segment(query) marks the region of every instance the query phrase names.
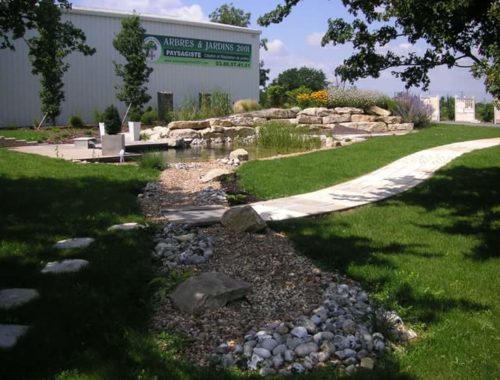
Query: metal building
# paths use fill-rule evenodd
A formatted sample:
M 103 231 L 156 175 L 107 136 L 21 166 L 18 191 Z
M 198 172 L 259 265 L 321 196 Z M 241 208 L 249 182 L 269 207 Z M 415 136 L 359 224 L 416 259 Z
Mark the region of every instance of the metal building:
M 259 99 L 259 53 L 260 31 L 251 29 L 206 22 L 195 22 L 148 15 L 139 15 L 147 34 L 146 40 L 151 48 L 148 55 L 149 65 L 154 69 L 149 79 L 148 90 L 152 98 L 149 105 L 157 107 L 157 92 L 173 92 L 174 106 L 179 106 L 189 97 L 198 97 L 198 93 L 210 93 L 217 89 L 227 92 L 233 101 L 246 98 Z M 127 106 L 116 99 L 116 86 L 120 81 L 115 74 L 113 61 L 123 62 L 123 58 L 114 48 L 112 42 L 115 36 L 121 29 L 121 20 L 131 13 L 74 8 L 64 14 L 63 19 L 69 20 L 86 34 L 88 44 L 97 50 L 93 56 L 84 56 L 80 53 L 73 53 L 66 59 L 71 66 L 64 76 L 64 90 L 66 99 L 61 108 L 61 114 L 57 120 L 58 124 L 65 124 L 71 115 L 79 114 L 85 122 L 93 122 L 95 111 L 102 111 L 111 104 L 116 105 L 123 116 Z M 24 41 L 16 40 L 16 51 L 0 50 L 0 127 L 9 125 L 22 126 L 32 125 L 34 119 L 42 119 L 39 96 L 39 79 L 31 73 L 27 47 Z

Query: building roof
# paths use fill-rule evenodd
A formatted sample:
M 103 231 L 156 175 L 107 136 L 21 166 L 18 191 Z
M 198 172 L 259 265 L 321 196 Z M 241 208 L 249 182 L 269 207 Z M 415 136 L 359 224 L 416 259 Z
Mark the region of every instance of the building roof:
M 142 19 L 151 21 L 166 22 L 173 24 L 187 25 L 199 27 L 233 31 L 242 33 L 257 34 L 261 34 L 260 30 L 217 23 L 201 21 L 193 21 L 170 17 L 147 14 L 137 12 L 136 14 Z M 135 14 L 130 12 L 115 10 L 74 7 L 67 11 L 73 14 L 82 14 L 98 16 L 112 17 L 121 18 Z

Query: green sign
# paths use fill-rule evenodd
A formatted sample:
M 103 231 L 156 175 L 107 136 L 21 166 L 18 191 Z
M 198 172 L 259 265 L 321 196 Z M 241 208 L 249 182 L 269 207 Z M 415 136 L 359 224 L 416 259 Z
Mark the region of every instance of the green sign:
M 191 64 L 222 67 L 249 68 L 251 65 L 251 54 L 252 46 L 248 44 L 229 42 L 206 40 L 178 37 L 151 35 L 147 35 L 144 41 L 148 49 L 147 59 L 150 63 L 164 63 Z

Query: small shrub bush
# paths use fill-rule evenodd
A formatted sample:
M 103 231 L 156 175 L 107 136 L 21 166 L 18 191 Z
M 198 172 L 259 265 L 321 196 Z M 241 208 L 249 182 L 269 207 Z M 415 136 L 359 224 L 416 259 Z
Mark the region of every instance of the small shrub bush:
M 206 113 L 205 118 L 214 117 L 224 116 L 228 115 L 232 113 L 232 106 L 230 97 L 228 93 L 218 90 L 216 90 L 211 93 L 210 100 L 208 105 L 208 109 L 203 111 Z
M 375 91 L 365 90 L 361 90 L 353 88 L 349 89 L 343 89 L 334 87 L 328 88 L 328 106 L 332 108 L 337 107 L 354 107 L 366 110 L 370 107 L 375 105 L 384 108 L 388 108 L 390 98 L 382 94 Z
M 283 153 L 292 151 L 309 150 L 319 148 L 321 144 L 320 138 L 316 136 L 310 136 L 307 130 L 301 129 L 289 123 L 277 121 L 270 121 L 265 123 L 258 129 L 257 142 L 257 146 L 265 148 L 275 149 L 279 153 Z
M 266 90 L 266 102 L 267 102 L 266 106 L 276 107 L 280 107 L 283 106 L 286 100 L 286 93 L 285 88 L 279 85 L 270 85 Z
M 93 113 L 94 117 L 94 120 L 96 124 L 101 123 L 99 122 L 104 122 L 104 112 L 100 112 L 100 111 L 96 109 Z
M 413 123 L 415 128 L 422 128 L 430 125 L 433 111 L 431 105 L 426 105 L 421 101 L 419 96 L 406 92 L 402 92 L 395 97 L 396 103 L 394 110 L 394 114 L 402 117 L 404 123 Z
M 121 122 L 119 114 L 117 108 L 113 105 L 111 105 L 105 109 L 103 117 L 103 122 L 105 123 L 106 133 L 111 135 L 118 134 L 121 130 Z
M 494 118 L 494 104 L 492 103 L 477 103 L 476 106 L 476 118 L 483 122 L 492 122 Z
M 153 125 L 158 119 L 158 115 L 156 111 L 152 109 L 147 109 L 142 115 L 140 119 L 141 123 L 145 125 Z
M 139 167 L 143 169 L 149 169 L 162 170 L 167 169 L 168 165 L 163 155 L 159 152 L 147 152 L 140 157 L 138 161 Z
M 71 116 L 68 123 L 70 127 L 75 128 L 83 128 L 84 126 L 84 124 L 82 118 L 78 115 L 75 115 Z
M 216 117 L 226 116 L 232 113 L 232 107 L 229 95 L 222 91 L 213 91 L 210 97 L 204 95 L 200 100 L 201 103 L 199 107 L 194 97 L 187 97 L 181 107 L 173 111 L 169 117 L 173 120 L 198 120 Z
M 258 110 L 261 108 L 257 101 L 252 99 L 243 99 L 236 101 L 233 107 L 233 112 L 236 113 L 240 113 L 249 112 L 253 111 Z
M 328 106 L 328 92 L 325 90 L 318 91 L 312 92 L 308 94 L 304 93 L 297 96 L 297 103 L 300 107 L 304 108 L 309 107 L 324 107 Z
M 311 89 L 305 86 L 301 86 L 293 90 L 291 90 L 286 93 L 288 105 L 293 106 L 298 106 L 304 108 L 304 106 L 299 102 L 298 97 L 302 95 L 309 95 L 313 92 L 312 91 Z

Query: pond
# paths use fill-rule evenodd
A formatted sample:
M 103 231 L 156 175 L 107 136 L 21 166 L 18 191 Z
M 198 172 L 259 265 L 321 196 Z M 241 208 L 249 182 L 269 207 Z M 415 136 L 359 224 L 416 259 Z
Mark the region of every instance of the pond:
M 279 154 L 276 149 L 273 149 L 258 147 L 254 145 L 236 146 L 221 145 L 214 147 L 191 147 L 183 149 L 174 149 L 162 150 L 161 152 L 167 162 L 199 162 L 215 160 L 229 156 L 230 152 L 236 149 L 241 148 L 245 149 L 249 154 L 249 159 L 251 160 L 275 156 Z M 286 152 L 287 153 L 294 153 L 294 151 Z

